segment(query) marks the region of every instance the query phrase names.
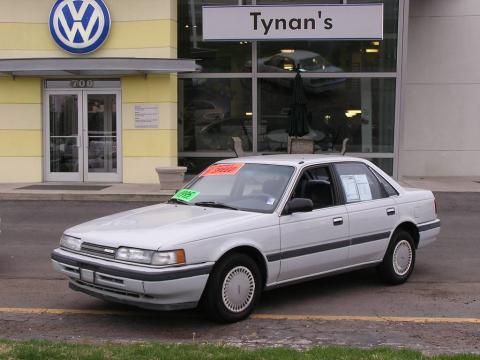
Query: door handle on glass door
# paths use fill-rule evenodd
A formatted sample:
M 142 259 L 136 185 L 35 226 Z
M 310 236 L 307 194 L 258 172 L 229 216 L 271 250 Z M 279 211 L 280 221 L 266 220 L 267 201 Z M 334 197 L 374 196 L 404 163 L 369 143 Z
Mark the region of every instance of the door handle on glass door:
M 334 226 L 338 226 L 343 224 L 343 219 L 342 217 L 338 217 L 333 219 L 333 224 Z

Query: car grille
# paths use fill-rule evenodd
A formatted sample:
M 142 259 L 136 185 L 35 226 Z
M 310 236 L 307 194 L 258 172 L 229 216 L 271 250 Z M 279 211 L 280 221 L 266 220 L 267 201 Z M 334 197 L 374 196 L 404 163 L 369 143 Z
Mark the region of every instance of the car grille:
M 82 243 L 81 250 L 81 252 L 87 253 L 93 255 L 106 258 L 113 259 L 115 258 L 116 251 L 117 249 L 116 248 L 103 246 L 89 243 Z

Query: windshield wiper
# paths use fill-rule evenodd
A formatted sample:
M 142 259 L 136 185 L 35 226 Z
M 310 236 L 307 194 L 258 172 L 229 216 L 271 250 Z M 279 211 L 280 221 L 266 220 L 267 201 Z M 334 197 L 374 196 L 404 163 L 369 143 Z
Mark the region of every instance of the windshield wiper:
M 212 201 L 205 201 L 201 202 L 198 202 L 194 204 L 198 206 L 209 207 L 222 208 L 226 209 L 235 210 L 239 210 L 239 209 L 226 204 Z
M 166 203 L 172 204 L 176 204 L 189 205 L 191 204 L 187 202 L 179 199 L 173 198 L 172 198 Z

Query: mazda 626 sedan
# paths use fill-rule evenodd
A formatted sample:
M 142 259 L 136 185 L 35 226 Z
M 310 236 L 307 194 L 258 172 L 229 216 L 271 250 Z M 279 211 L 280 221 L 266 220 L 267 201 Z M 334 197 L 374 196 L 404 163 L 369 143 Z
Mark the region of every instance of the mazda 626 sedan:
M 134 305 L 142 308 L 168 310 L 195 307 L 200 304 L 213 319 L 224 322 L 233 322 L 246 318 L 259 300 L 262 291 L 331 274 L 367 267 L 376 267 L 381 278 L 389 284 L 401 284 L 408 279 L 414 268 L 416 250 L 434 241 L 441 230 L 433 194 L 426 190 L 403 188 L 375 165 L 363 159 L 335 156 L 305 155 L 278 155 L 240 158 L 221 161 L 209 167 L 180 190 L 166 203 L 124 212 L 88 222 L 66 230 L 61 239 L 59 248 L 53 251 L 51 258 L 55 269 L 69 277 L 71 288 L 102 299 Z

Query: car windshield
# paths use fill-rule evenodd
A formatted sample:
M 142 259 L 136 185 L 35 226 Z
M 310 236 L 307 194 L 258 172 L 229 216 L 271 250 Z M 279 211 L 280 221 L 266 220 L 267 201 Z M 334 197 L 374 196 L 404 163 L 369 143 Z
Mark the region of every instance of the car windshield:
M 227 164 L 213 164 L 190 182 L 186 187 L 175 194 L 171 202 L 183 203 L 191 205 L 223 208 L 234 210 L 240 210 L 267 213 L 273 212 L 282 196 L 289 181 L 294 171 L 295 167 L 265 164 L 241 163 L 231 163 Z

